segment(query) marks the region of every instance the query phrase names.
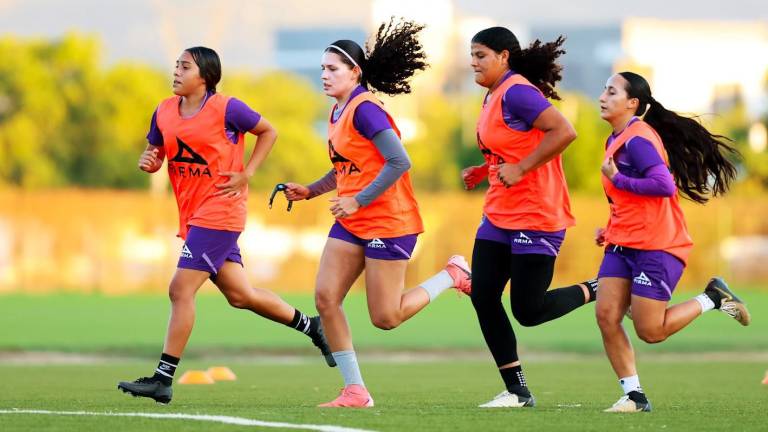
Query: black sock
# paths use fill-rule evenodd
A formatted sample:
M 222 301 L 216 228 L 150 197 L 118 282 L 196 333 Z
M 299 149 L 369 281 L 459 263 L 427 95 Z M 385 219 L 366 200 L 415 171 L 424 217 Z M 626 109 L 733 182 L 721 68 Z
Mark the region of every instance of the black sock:
M 626 395 L 630 398 L 629 399 L 637 403 L 640 403 L 644 404 L 648 403 L 648 401 L 644 393 L 640 391 L 631 391 Z
M 173 380 L 174 375 L 180 360 L 180 358 L 175 357 L 165 353 L 162 353 L 161 358 L 155 371 L 153 377 L 159 380 L 167 385 L 171 385 Z
M 508 391 L 517 395 L 526 397 L 530 397 L 530 393 L 527 386 L 521 365 L 510 367 L 511 368 L 498 369 Z
M 297 309 L 296 308 L 293 320 L 288 324 L 288 326 L 309 336 L 312 336 L 316 331 L 317 324 L 313 325 L 312 320 L 306 315 Z
M 586 286 L 588 288 L 589 294 L 589 300 L 586 302 L 588 303 L 592 302 L 596 300 L 596 296 L 598 284 L 598 280 L 595 278 L 596 279 L 591 279 L 583 282 L 582 284 Z

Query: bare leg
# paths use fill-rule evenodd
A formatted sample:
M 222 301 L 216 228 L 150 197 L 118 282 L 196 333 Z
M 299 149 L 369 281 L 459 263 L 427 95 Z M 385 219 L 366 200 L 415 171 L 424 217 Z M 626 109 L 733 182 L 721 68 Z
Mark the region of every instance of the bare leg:
M 597 320 L 602 336 L 606 354 L 618 378 L 632 376 L 637 374 L 633 348 L 626 332 L 621 323 L 630 303 L 631 280 L 621 278 L 608 277 L 599 279 L 598 283 L 597 298 L 595 307 Z
M 343 301 L 352 285 L 362 272 L 364 265 L 364 249 L 360 246 L 334 238 L 329 238 L 322 255 L 316 281 L 315 301 L 317 309 L 320 315 L 327 340 L 332 352 L 344 351 L 353 349 L 351 334 L 342 306 Z
M 195 318 L 195 294 L 209 276 L 208 272 L 198 270 L 178 268 L 169 286 L 169 295 L 171 302 L 171 312 L 163 352 L 175 357 L 181 357 L 187 343 L 193 327 Z
M 403 292 L 405 276 L 408 260 L 383 260 L 366 258 L 366 288 L 368 307 L 371 321 L 376 327 L 386 330 L 394 329 L 429 304 L 430 299 L 426 290 L 420 287 L 413 288 Z
M 693 299 L 668 307 L 668 302 L 632 295 L 631 299 L 633 320 L 636 332 L 639 338 L 648 343 L 658 343 L 663 341 L 686 326 L 695 319 L 701 315 L 702 309 L 699 303 Z
M 227 299 L 232 307 L 249 310 L 261 316 L 283 324 L 290 324 L 294 316 L 295 309 L 276 294 L 268 290 L 251 287 L 244 269 L 239 263 L 226 261 L 219 271 L 215 282 L 217 286 Z

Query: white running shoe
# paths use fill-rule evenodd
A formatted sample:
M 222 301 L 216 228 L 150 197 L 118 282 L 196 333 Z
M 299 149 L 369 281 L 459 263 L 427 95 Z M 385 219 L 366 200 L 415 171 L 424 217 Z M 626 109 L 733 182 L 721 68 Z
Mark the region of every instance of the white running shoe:
M 490 401 L 484 404 L 479 405 L 480 408 L 510 408 L 533 407 L 535 406 L 535 400 L 533 396 L 527 397 L 518 395 L 505 390 Z
M 604 410 L 603 412 L 618 413 L 626 413 L 647 412 L 651 412 L 651 407 L 650 402 L 643 403 L 639 403 L 630 399 L 628 395 L 624 395 L 615 403 L 609 408 Z

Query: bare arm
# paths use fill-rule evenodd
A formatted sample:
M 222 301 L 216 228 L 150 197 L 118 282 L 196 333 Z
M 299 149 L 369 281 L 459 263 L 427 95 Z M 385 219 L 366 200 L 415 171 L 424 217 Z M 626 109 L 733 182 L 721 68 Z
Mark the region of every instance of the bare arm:
M 156 146 L 148 144 L 146 148 L 142 153 L 138 162 L 139 169 L 149 173 L 153 173 L 159 170 L 162 166 L 163 161 L 165 157 L 165 150 L 163 146 Z
M 221 172 L 220 175 L 229 177 L 228 181 L 222 184 L 216 186 L 219 190 L 215 195 L 221 195 L 234 196 L 239 195 L 246 184 L 266 158 L 277 138 L 277 131 L 266 119 L 262 117 L 253 129 L 249 131 L 257 137 L 252 153 L 242 172 Z

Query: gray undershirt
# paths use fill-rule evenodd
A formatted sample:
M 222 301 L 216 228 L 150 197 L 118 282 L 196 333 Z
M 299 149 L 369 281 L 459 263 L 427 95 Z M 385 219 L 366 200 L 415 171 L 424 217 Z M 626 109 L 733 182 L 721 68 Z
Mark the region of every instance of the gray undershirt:
M 385 164 L 374 180 L 364 189 L 355 196 L 356 201 L 362 206 L 368 205 L 396 182 L 411 166 L 410 160 L 397 134 L 391 129 L 385 129 L 376 134 L 372 141 L 385 160 Z M 336 189 L 336 178 L 333 168 L 321 178 L 308 186 L 310 193 L 308 199 L 310 199 Z

